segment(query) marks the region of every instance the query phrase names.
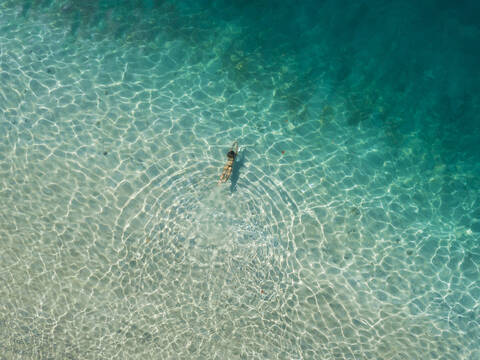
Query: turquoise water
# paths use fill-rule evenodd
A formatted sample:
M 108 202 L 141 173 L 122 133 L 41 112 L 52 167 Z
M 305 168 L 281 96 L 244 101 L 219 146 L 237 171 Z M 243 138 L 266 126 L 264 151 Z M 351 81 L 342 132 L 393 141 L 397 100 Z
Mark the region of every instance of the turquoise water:
M 0 359 L 480 359 L 480 94 L 479 5 L 474 1 L 359 1 L 189 1 L 46 1 L 0 0 Z M 221 186 L 216 185 L 231 145 L 236 139 L 241 147 L 230 181 Z

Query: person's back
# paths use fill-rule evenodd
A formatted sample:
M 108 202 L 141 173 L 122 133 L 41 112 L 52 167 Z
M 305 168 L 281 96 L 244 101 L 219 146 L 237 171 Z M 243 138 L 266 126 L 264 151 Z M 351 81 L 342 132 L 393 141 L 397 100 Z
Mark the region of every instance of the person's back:
M 238 153 L 238 143 L 234 142 L 230 150 L 227 154 L 227 162 L 224 167 L 218 183 L 225 183 L 229 178 L 233 170 L 233 165 L 236 157 Z

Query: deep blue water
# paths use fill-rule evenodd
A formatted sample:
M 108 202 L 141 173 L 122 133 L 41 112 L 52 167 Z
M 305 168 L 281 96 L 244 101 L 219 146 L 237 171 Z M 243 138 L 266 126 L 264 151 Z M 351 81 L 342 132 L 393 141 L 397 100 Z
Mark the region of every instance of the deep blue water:
M 0 359 L 456 359 L 480 360 L 480 66 L 480 3 L 473 1 L 264 1 L 53 1 L 0 0 L 0 349 Z M 241 147 L 228 183 L 216 185 L 231 145 L 236 140 Z

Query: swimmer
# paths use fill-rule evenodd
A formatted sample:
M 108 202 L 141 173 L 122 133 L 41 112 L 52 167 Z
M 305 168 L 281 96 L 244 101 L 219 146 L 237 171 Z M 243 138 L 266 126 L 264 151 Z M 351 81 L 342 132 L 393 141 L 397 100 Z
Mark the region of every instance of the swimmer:
M 218 182 L 218 184 L 223 183 L 225 183 L 229 178 L 232 172 L 235 159 L 238 153 L 238 143 L 235 141 L 232 146 L 230 150 L 227 154 L 227 162 L 224 167 L 222 173 Z

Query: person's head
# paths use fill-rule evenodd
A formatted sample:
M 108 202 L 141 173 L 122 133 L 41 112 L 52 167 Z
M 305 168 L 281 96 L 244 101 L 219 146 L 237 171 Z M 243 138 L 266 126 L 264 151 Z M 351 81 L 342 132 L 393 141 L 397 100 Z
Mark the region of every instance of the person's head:
M 232 159 L 234 159 L 236 154 L 235 153 L 235 152 L 231 150 L 231 152 L 230 150 L 227 154 L 227 158 Z

